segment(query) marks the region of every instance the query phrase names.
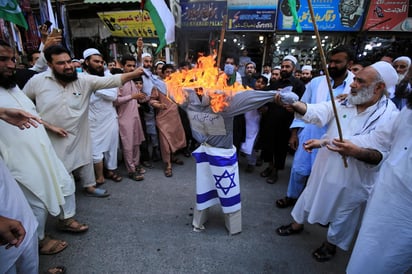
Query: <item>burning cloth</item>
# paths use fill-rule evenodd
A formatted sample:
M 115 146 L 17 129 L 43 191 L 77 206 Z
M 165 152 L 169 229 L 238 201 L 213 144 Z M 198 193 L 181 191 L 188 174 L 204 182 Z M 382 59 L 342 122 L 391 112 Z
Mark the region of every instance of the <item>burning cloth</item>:
M 202 144 L 199 148 L 194 151 L 193 155 L 197 162 L 196 183 L 196 202 L 197 210 L 203 210 L 220 203 L 224 213 L 232 213 L 241 209 L 241 203 L 239 181 L 238 167 L 236 149 L 234 146 L 230 149 L 212 147 L 206 144 Z

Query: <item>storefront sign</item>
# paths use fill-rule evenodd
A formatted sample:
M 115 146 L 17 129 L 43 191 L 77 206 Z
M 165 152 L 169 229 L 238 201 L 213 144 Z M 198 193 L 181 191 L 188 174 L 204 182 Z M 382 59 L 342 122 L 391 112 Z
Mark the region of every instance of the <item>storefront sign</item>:
M 227 31 L 256 31 L 260 32 L 265 31 L 275 31 L 277 8 L 278 4 L 278 0 L 228 0 L 227 3 L 228 12 L 228 16 Z
M 100 18 L 105 24 L 110 31 L 113 36 L 120 37 L 141 37 L 145 38 L 154 37 L 158 37 L 154 26 L 149 14 L 146 10 L 135 10 L 133 11 L 105 12 L 101 12 L 97 13 Z
M 197 1 L 195 2 L 181 2 L 182 15 L 181 16 L 181 23 L 182 29 L 193 29 L 210 30 L 219 29 L 222 27 L 223 17 L 226 13 L 226 1 Z
M 408 17 L 408 9 L 411 10 L 412 3 L 410 4 L 407 2 L 412 2 L 407 0 L 373 0 L 370 5 L 363 29 L 363 30 L 376 31 L 412 31 L 412 17 Z
M 367 2 L 366 0 L 311 0 L 316 21 L 319 31 L 359 31 L 362 23 Z M 292 14 L 287 0 L 280 0 L 277 24 L 277 30 L 295 30 Z M 303 31 L 312 31 L 314 30 L 308 2 L 303 0 L 296 0 L 296 7 L 301 27 Z

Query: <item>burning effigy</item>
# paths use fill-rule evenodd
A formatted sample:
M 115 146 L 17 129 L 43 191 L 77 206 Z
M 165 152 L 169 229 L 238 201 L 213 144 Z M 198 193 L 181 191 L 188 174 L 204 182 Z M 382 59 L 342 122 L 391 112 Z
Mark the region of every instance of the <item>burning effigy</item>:
M 167 95 L 171 98 L 178 104 L 182 104 L 187 101 L 188 93 L 193 92 L 199 95 L 206 95 L 210 97 L 210 106 L 215 113 L 220 112 L 227 107 L 232 96 L 241 91 L 251 90 L 251 88 L 246 87 L 236 82 L 232 85 L 228 85 L 228 76 L 217 68 L 215 59 L 217 55 L 211 55 L 207 56 L 200 56 L 195 67 L 189 70 L 182 70 L 172 73 L 169 78 L 165 79 L 165 82 L 167 86 Z

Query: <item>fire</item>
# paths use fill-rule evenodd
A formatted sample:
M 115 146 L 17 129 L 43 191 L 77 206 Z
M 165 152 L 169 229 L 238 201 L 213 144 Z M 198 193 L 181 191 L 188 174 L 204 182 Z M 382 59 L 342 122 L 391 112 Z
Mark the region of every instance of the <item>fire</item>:
M 227 83 L 228 78 L 226 74 L 218 70 L 215 59 L 216 55 L 212 55 L 208 56 L 203 56 L 199 57 L 195 68 L 188 70 L 177 71 L 171 74 L 169 78 L 165 80 L 167 87 L 168 96 L 172 97 L 176 103 L 181 104 L 185 102 L 187 98 L 187 94 L 188 90 L 195 90 L 200 95 L 207 94 L 210 98 L 210 106 L 214 112 L 219 112 L 229 105 L 228 100 L 238 92 L 246 90 L 251 88 L 246 88 L 242 85 L 236 82 L 230 86 Z

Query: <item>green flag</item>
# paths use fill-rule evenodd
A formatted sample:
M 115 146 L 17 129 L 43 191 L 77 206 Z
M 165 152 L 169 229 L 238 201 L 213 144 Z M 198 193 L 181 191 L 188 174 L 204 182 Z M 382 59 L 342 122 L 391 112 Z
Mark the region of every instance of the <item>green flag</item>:
M 16 1 L 17 0 L 2 0 L 4 1 L 0 1 L 0 18 L 2 18 L 7 21 L 9 21 L 15 24 L 24 27 L 27 31 L 28 27 L 28 26 L 25 18 L 19 5 Z
M 296 8 L 296 0 L 288 0 L 288 2 L 291 12 L 296 29 L 296 30 L 298 33 L 302 33 L 301 25 L 300 24 L 298 14 Z

